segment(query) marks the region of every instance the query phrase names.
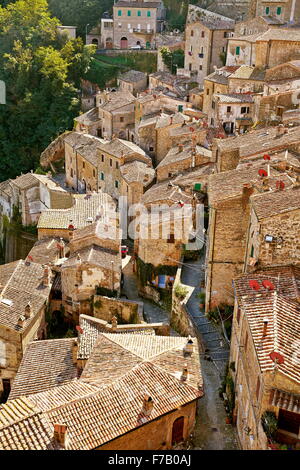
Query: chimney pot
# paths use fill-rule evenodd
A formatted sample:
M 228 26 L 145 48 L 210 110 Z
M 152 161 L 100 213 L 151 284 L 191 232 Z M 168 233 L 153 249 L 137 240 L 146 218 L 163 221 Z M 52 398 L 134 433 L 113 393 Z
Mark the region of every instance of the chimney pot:
M 153 400 L 150 395 L 146 394 L 145 394 L 143 403 L 143 407 L 142 412 L 147 416 L 149 416 L 151 414 L 154 405 Z
M 181 377 L 181 381 L 184 382 L 187 380 L 188 376 L 188 370 L 187 365 L 186 363 L 183 369 Z
M 23 327 L 26 319 L 25 316 L 20 316 L 18 320 L 18 326 Z
M 116 316 L 113 316 L 111 320 L 112 329 L 116 329 L 118 325 L 117 318 Z
M 189 336 L 188 340 L 184 348 L 184 353 L 188 355 L 192 355 L 194 351 L 194 345 L 193 341 L 190 336 Z
M 25 316 L 26 320 L 28 318 L 30 318 L 32 311 L 31 303 L 29 301 L 25 308 Z

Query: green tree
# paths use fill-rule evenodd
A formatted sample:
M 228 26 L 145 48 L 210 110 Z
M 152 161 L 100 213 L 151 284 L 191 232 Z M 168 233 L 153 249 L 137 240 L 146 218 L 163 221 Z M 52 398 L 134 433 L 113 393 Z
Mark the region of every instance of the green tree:
M 35 169 L 38 165 L 40 153 L 55 137 L 64 131 L 73 127 L 73 120 L 79 112 L 79 92 L 80 78 L 88 69 L 91 58 L 95 52 L 94 46 L 84 46 L 81 39 L 71 40 L 65 35 L 61 36 L 57 32 L 58 20 L 51 17 L 46 0 L 19 0 L 4 8 L 0 7 L 0 80 L 5 80 L 7 93 L 7 105 L 0 105 L 0 180 L 14 177 L 20 173 Z
M 183 68 L 184 66 L 184 51 L 180 49 L 172 52 L 169 48 L 165 47 L 162 47 L 160 51 L 164 64 L 167 66 L 171 73 L 176 74 L 177 70 L 177 68 Z

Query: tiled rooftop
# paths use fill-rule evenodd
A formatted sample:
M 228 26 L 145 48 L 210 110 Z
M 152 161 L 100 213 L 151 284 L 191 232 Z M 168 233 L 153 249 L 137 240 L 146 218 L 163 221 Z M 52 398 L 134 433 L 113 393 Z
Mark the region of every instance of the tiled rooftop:
M 72 349 L 74 342 L 74 338 L 68 339 L 56 339 L 30 342 L 26 349 L 16 376 L 13 382 L 11 391 L 9 396 L 9 400 L 15 399 L 25 395 L 29 395 L 61 386 L 77 377 L 77 369 L 73 362 Z
M 186 357 L 183 350 L 188 338 L 136 335 L 100 334 L 93 352 L 80 379 L 50 390 L 17 400 L 9 401 L 11 419 L 7 418 L 7 410 L 0 420 L 3 424 L 0 428 L 0 449 L 51 449 L 59 447 L 53 439 L 53 428 L 55 423 L 67 424 L 68 433 L 67 450 L 87 450 L 94 449 L 169 412 L 200 398 L 203 394 L 202 381 L 197 343 L 194 338 L 194 353 Z M 143 413 L 143 402 L 145 394 L 151 396 L 154 405 L 150 415 Z M 180 380 L 184 366 L 188 368 L 188 378 L 184 381 Z M 96 385 L 88 383 L 94 381 Z
M 65 261 L 62 267 L 63 271 L 64 270 L 71 267 L 78 266 L 79 263 L 86 264 L 90 266 L 99 266 L 104 269 L 111 270 L 118 273 L 121 271 L 121 257 L 120 253 L 109 250 L 93 244 L 94 245 L 77 250 L 75 254 L 70 256 L 70 258 Z M 78 260 L 78 256 L 80 256 L 80 261 Z
M 194 5 L 189 5 L 188 17 L 187 18 L 187 23 L 201 22 L 204 26 L 210 29 L 215 30 L 228 30 L 226 29 L 234 30 L 234 26 L 235 22 L 232 19 L 204 9 Z
M 125 181 L 129 184 L 136 182 L 142 183 L 145 188 L 154 180 L 155 176 L 155 170 L 150 166 L 143 162 L 135 161 L 133 162 L 128 162 L 121 166 L 120 171 L 122 176 Z
M 133 70 L 131 70 L 119 76 L 119 80 L 125 81 L 128 82 L 134 82 L 132 83 L 138 82 L 145 79 L 148 76 L 144 73 L 139 71 Z
M 90 220 L 95 221 L 96 217 L 113 209 L 114 204 L 112 199 L 108 194 L 100 192 L 101 193 L 95 193 L 88 195 L 74 195 L 74 206 L 69 209 L 63 209 L 47 210 L 42 213 L 39 219 L 38 225 L 38 229 L 68 229 L 69 225 L 71 224 L 77 229 L 83 228 L 90 224 Z
M 283 213 L 297 210 L 300 211 L 300 186 L 286 190 L 270 192 L 252 196 L 251 199 L 251 203 L 257 216 L 259 220 L 277 215 Z
M 29 325 L 36 321 L 36 315 L 40 312 L 48 298 L 51 287 L 44 287 L 42 280 L 44 270 L 40 264 L 20 260 L 18 261 L 0 266 L 0 323 L 1 325 L 21 333 L 29 327 Z M 25 319 L 23 326 L 18 326 L 18 319 L 25 314 L 25 308 L 30 302 L 32 311 L 30 318 Z
M 291 379 L 299 383 L 300 379 L 300 363 L 295 358 L 299 352 L 300 332 L 300 307 L 299 303 L 289 300 L 275 292 L 273 294 L 266 296 L 247 299 L 242 300 L 241 307 L 247 317 L 258 359 L 262 372 L 269 372 L 277 370 L 277 373 L 281 373 Z M 284 359 L 283 364 L 275 363 L 269 355 L 274 352 L 279 353 Z M 268 321 L 266 337 L 263 336 L 264 320 Z

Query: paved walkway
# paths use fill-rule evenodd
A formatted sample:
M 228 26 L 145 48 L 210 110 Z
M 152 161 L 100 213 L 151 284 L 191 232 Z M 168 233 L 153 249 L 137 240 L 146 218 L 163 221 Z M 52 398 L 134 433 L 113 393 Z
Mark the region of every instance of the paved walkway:
M 132 265 L 130 256 L 126 256 L 128 257 L 122 261 L 124 277 L 124 286 L 122 290 L 122 293 L 126 294 L 129 300 L 141 301 L 144 305 L 144 318 L 146 322 L 151 323 L 163 322 L 168 323 L 170 322 L 169 316 L 168 312 L 153 302 L 144 298 L 140 297 L 138 292 L 137 285 L 137 278 L 135 274 L 132 269 Z
M 197 297 L 201 290 L 199 286 L 201 281 L 204 277 L 203 259 L 198 261 L 188 263 L 183 267 L 182 274 L 182 283 L 193 289 L 192 293 L 187 304 L 187 307 L 196 325 L 204 345 L 206 355 L 212 360 L 205 360 L 203 354 L 201 357 L 201 366 L 204 383 L 205 396 L 199 401 L 197 422 L 192 440 L 194 449 L 213 450 L 223 450 L 238 449 L 235 428 L 226 424 L 226 415 L 224 404 L 219 395 L 219 390 L 229 355 L 229 349 L 221 335 L 220 330 L 210 323 L 204 313 L 199 308 L 199 300 Z

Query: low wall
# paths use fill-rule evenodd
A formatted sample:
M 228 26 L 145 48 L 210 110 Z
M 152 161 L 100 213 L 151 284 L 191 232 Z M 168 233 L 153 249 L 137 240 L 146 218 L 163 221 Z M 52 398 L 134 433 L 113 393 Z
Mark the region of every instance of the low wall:
M 186 336 L 190 335 L 197 338 L 199 346 L 199 351 L 204 351 L 203 342 L 197 327 L 194 323 L 192 316 L 189 313 L 187 306 L 188 302 L 193 290 L 189 286 L 185 286 L 181 283 L 182 265 L 178 268 L 172 292 L 172 302 L 171 323 L 171 327 L 182 336 Z M 188 289 L 189 291 L 184 299 L 178 297 L 175 293 L 176 286 L 180 284 Z M 183 264 L 183 259 L 181 259 L 181 263 Z
M 105 321 L 110 322 L 113 316 L 117 317 L 118 324 L 132 324 L 141 323 L 143 316 L 143 304 L 141 303 L 128 300 L 118 299 L 106 297 L 105 296 L 95 295 L 93 303 L 93 315 L 94 317 Z

